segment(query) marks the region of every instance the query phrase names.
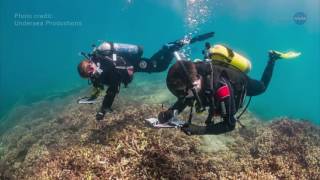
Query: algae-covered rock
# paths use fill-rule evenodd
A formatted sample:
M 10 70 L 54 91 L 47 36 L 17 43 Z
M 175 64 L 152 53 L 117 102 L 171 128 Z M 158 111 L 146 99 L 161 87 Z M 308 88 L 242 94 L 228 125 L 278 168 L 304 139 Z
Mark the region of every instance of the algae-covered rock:
M 222 135 L 205 135 L 201 137 L 202 143 L 200 147 L 201 150 L 205 152 L 212 152 L 225 151 L 229 150 L 227 145 L 234 142 L 234 138 L 228 136 Z
M 30 162 L 31 163 L 37 161 L 39 159 L 43 158 L 47 156 L 49 156 L 49 152 L 46 146 L 37 144 L 33 144 L 31 148 L 29 148 L 28 153 L 26 156 L 24 161 L 26 162 Z

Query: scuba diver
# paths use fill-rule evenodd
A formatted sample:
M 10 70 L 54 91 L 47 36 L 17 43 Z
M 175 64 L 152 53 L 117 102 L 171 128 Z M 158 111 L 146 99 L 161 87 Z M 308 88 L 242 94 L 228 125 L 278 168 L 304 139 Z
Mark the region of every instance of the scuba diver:
M 222 134 L 234 130 L 237 122 L 246 109 L 249 104 L 251 97 L 259 95 L 266 91 L 271 79 L 275 64 L 280 59 L 290 59 L 301 55 L 295 52 L 283 53 L 275 51 L 269 51 L 269 59 L 262 75 L 261 80 L 256 80 L 251 78 L 245 73 L 251 70 L 251 64 L 249 60 L 227 47 L 221 45 L 209 46 L 206 42 L 206 50 L 204 53 L 208 61 L 195 62 L 187 61 L 181 58 L 169 69 L 166 80 L 167 86 L 170 92 L 177 97 L 177 102 L 167 110 L 159 113 L 158 118 L 159 124 L 169 123 L 176 120 L 175 116 L 183 111 L 187 106 L 191 106 L 189 118 L 189 122 L 179 127 L 187 134 Z M 207 126 L 201 126 L 191 125 L 192 113 L 194 105 L 197 112 L 204 112 L 208 107 L 208 115 L 205 122 Z M 235 115 L 240 108 L 242 108 L 245 96 L 250 96 L 250 100 L 240 115 L 237 118 Z M 223 121 L 216 123 L 212 120 L 215 115 L 219 115 Z
M 81 53 L 87 58 L 78 64 L 78 73 L 83 78 L 88 78 L 90 83 L 92 83 L 94 90 L 91 96 L 80 99 L 77 103 L 93 103 L 103 89 L 105 85 L 108 86 L 102 105 L 96 115 L 96 120 L 99 121 L 103 119 L 106 113 L 112 111 L 111 107 L 116 96 L 120 90 L 120 86 L 122 83 L 126 87 L 133 79 L 134 72 L 145 72 L 149 73 L 165 71 L 168 67 L 174 57 L 173 52 L 180 50 L 184 45 L 191 44 L 198 41 L 202 41 L 213 36 L 214 32 L 210 32 L 191 38 L 186 38 L 168 43 L 164 46 L 150 58 L 142 57 L 143 53 L 143 48 L 140 46 L 127 44 L 107 42 L 103 42 L 98 46 L 94 48 L 91 54 Z

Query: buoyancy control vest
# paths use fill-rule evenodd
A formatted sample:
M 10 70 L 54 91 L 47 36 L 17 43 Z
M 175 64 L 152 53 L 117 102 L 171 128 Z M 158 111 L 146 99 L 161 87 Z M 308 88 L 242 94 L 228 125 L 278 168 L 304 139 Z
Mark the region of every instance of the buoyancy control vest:
M 219 65 L 213 65 L 213 87 L 216 91 L 218 89 L 217 84 L 223 79 L 227 80 L 230 84 L 232 89 L 235 103 L 235 106 L 236 110 L 237 110 L 243 106 L 243 104 L 246 94 L 246 90 L 247 86 L 248 76 L 244 73 L 236 69 L 234 69 L 227 67 Z
M 117 79 L 117 81 L 121 81 L 125 86 L 126 87 L 133 79 L 134 69 L 130 62 L 128 61 L 123 57 L 116 54 L 103 56 L 99 56 L 95 54 L 94 53 L 91 59 L 96 65 L 101 72 L 96 77 L 92 77 L 91 80 L 94 83 L 99 76 L 99 79 L 103 78 L 104 79 L 100 80 L 103 84 L 108 84 L 108 82 L 112 82 L 111 78 Z
M 248 76 L 244 73 L 237 69 L 218 64 L 211 64 L 211 62 L 197 62 L 199 63 L 195 63 L 198 73 L 203 77 L 204 87 L 204 91 L 210 91 L 205 93 L 208 99 L 214 96 L 216 92 L 220 87 L 221 83 L 221 79 L 223 78 L 229 81 L 232 89 L 233 91 L 235 101 L 236 109 L 238 109 L 242 106 L 244 99 L 246 95 L 246 90 L 248 78 Z

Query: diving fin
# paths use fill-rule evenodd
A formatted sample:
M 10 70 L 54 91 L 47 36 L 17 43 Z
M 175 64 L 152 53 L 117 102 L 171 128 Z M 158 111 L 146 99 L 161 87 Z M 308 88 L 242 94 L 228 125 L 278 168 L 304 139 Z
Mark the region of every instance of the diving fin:
M 173 118 L 168 121 L 169 122 L 164 123 L 160 123 L 158 119 L 156 118 L 147 118 L 149 119 L 145 119 L 149 125 L 150 125 L 155 128 L 179 128 L 185 125 L 185 122 L 180 120 L 176 118 Z
M 277 51 L 272 50 L 270 51 L 271 55 L 272 55 L 276 57 L 276 59 L 292 59 L 300 56 L 302 54 L 299 52 L 290 51 L 285 53 Z
M 208 33 L 202 34 L 194 37 L 190 39 L 189 45 L 190 44 L 200 41 L 203 41 L 210 38 L 214 36 L 215 33 L 214 32 L 210 32 Z
M 89 97 L 84 97 L 80 99 L 78 99 L 77 103 L 80 104 L 95 104 L 97 101 L 97 99 L 93 99 Z

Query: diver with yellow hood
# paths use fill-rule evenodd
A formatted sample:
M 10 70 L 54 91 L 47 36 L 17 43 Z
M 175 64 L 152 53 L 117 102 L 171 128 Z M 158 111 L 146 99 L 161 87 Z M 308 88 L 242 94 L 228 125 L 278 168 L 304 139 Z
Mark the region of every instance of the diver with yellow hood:
M 265 92 L 271 80 L 275 64 L 280 59 L 289 59 L 299 57 L 300 53 L 291 52 L 287 53 L 283 53 L 276 51 L 269 51 L 269 59 L 260 80 L 256 80 L 249 77 L 246 73 L 250 71 L 251 67 L 250 61 L 246 58 L 227 47 L 222 45 L 216 45 L 212 47 L 206 42 L 206 49 L 204 52 L 206 61 L 191 62 L 179 57 L 177 62 L 169 69 L 166 80 L 167 86 L 171 93 L 177 97 L 176 103 L 167 110 L 159 113 L 158 118 L 158 123 L 161 124 L 169 123 L 176 120 L 175 116 L 183 111 L 187 106 L 191 107 L 189 119 L 188 123 L 182 125 L 182 130 L 189 134 L 219 134 L 231 131 L 235 128 L 236 123 L 244 111 L 238 117 L 234 116 L 243 105 L 245 96 L 256 96 Z M 191 125 L 192 111 L 194 105 L 197 112 L 202 112 L 208 109 L 208 116 L 205 122 L 207 126 L 199 126 Z M 213 117 L 217 115 L 221 117 L 223 121 L 214 124 Z

